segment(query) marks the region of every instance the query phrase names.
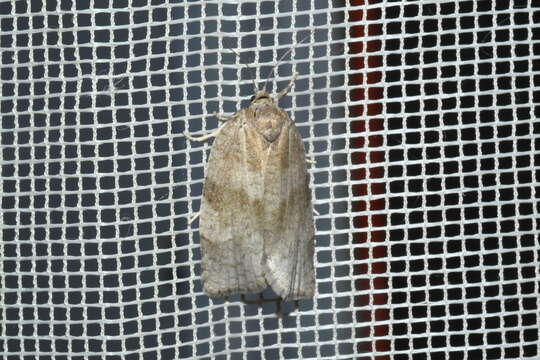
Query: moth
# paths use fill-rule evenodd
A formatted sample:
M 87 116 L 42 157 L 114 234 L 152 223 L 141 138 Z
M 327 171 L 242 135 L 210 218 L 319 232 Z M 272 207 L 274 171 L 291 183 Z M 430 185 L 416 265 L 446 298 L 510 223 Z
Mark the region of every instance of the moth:
M 227 118 L 221 117 L 226 123 L 213 133 L 199 138 L 194 138 L 184 132 L 185 136 L 192 140 L 202 141 L 215 136 L 207 166 L 199 215 L 199 228 L 202 258 L 202 281 L 204 292 L 211 297 L 219 297 L 234 294 L 257 294 L 270 286 L 278 296 L 285 300 L 294 300 L 313 297 L 315 286 L 314 255 L 315 235 L 311 194 L 304 147 L 300 133 L 292 120 L 278 105 L 278 101 L 288 93 L 298 74 L 295 74 L 291 82 L 280 92 L 273 96 L 264 90 L 260 90 L 254 81 L 255 93 L 249 106 Z

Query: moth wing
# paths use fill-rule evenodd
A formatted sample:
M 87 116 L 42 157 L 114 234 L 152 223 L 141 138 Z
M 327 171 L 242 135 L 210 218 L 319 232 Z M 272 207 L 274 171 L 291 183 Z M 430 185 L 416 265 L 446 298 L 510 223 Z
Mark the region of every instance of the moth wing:
M 283 128 L 279 137 L 271 146 L 265 170 L 264 188 L 265 196 L 265 210 L 264 233 L 266 264 L 266 277 L 267 281 L 274 291 L 284 299 L 290 300 L 313 297 L 315 287 L 315 274 L 313 261 L 315 241 L 314 221 L 309 183 L 309 175 L 307 171 L 304 146 L 300 135 L 294 123 L 289 120 Z
M 236 293 L 259 293 L 267 287 L 264 276 L 263 259 L 263 237 L 258 225 L 260 219 L 256 215 L 260 210 L 263 194 L 260 164 L 260 155 L 256 151 L 253 137 L 243 118 L 248 115 L 243 111 L 238 113 L 225 124 L 214 141 L 207 166 L 200 213 L 200 232 L 202 259 L 201 263 L 203 290 L 211 297 L 224 296 Z

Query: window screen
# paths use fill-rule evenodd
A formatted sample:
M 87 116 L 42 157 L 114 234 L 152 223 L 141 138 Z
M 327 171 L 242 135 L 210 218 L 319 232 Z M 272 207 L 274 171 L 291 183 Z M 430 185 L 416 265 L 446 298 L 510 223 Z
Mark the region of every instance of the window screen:
M 540 277 L 539 201 L 540 181 L 539 63 L 538 10 L 530 1 L 259 1 L 61 0 L 55 1 L 5 1 L 0 4 L 1 151 L 0 156 L 0 355 L 5 359 L 61 358 L 88 359 L 296 359 L 508 359 L 539 357 Z M 205 169 L 212 143 L 193 143 L 181 134 L 185 130 L 194 135 L 206 134 L 221 125 L 212 113 L 230 114 L 248 105 L 254 78 L 275 92 L 288 84 L 294 72 L 299 73 L 294 89 L 279 103 L 295 121 L 304 140 L 306 152 L 315 162 L 309 169 L 316 219 L 316 250 L 317 288 L 315 298 L 280 304 L 282 317 L 269 289 L 255 305 L 238 295 L 210 300 L 201 290 L 198 221 L 188 225 L 188 220 L 199 210 Z

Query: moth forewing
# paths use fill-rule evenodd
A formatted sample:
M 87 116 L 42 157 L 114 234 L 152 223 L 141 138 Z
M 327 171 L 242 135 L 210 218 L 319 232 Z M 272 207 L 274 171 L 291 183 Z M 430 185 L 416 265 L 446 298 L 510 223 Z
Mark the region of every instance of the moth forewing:
M 265 214 L 269 222 L 265 229 L 266 273 L 266 279 L 274 291 L 283 298 L 289 300 L 312 297 L 314 293 L 314 267 L 313 263 L 314 245 L 314 226 L 311 199 L 303 143 L 294 123 L 288 122 L 279 138 L 273 145 L 273 150 L 269 155 L 264 179 L 266 206 Z
M 209 159 L 203 193 L 200 215 L 200 233 L 202 257 L 201 261 L 203 289 L 210 297 L 223 296 L 235 293 L 253 293 L 262 291 L 267 287 L 261 265 L 263 254 L 263 245 L 262 234 L 245 230 L 257 227 L 255 218 L 245 215 L 253 212 L 254 194 L 261 193 L 256 188 L 258 183 L 256 173 L 246 171 L 248 159 L 245 130 L 241 116 L 234 116 L 224 126 L 215 140 Z

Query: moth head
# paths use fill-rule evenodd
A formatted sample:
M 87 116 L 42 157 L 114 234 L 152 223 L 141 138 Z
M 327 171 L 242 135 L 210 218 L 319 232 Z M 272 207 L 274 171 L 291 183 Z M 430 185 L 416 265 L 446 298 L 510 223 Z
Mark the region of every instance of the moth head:
M 267 93 L 263 91 L 257 91 L 257 93 L 251 97 L 251 104 L 272 104 L 274 103 L 274 99 Z
M 277 106 L 274 98 L 266 92 L 258 91 L 252 99 L 251 104 L 245 113 L 248 114 L 249 120 L 259 134 L 263 136 L 266 141 L 271 142 L 275 141 L 280 135 L 282 127 L 288 121 L 288 116 Z

